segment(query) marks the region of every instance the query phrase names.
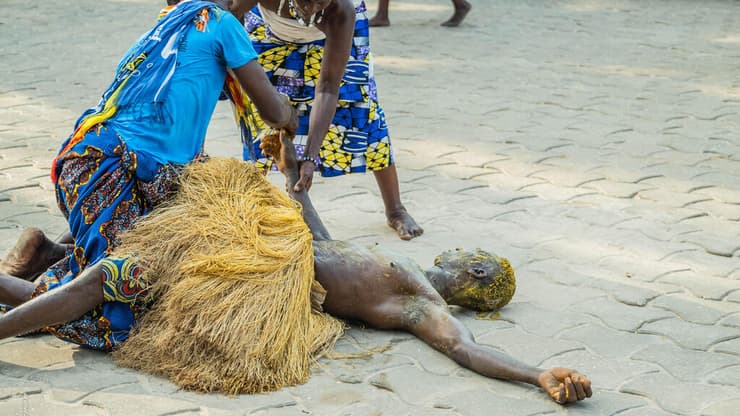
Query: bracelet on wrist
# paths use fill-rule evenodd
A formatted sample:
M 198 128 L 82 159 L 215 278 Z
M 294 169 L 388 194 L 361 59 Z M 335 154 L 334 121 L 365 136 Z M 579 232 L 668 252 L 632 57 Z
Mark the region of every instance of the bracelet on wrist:
M 300 161 L 301 163 L 304 162 L 310 162 L 314 164 L 315 165 L 317 165 L 316 161 L 316 157 L 312 157 L 306 154 L 305 154 L 301 157 Z

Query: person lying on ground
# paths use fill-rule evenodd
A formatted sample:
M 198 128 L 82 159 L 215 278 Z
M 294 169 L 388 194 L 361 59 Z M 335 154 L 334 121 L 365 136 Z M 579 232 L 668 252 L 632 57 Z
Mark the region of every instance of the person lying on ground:
M 459 250 L 444 252 L 436 258 L 432 267 L 423 269 L 411 259 L 383 250 L 376 246 L 369 248 L 347 242 L 332 240 L 305 190 L 295 191 L 294 184 L 299 178 L 299 163 L 292 143 L 283 136 L 281 140 L 272 136 L 263 141 L 263 150 L 273 156 L 281 172 L 285 175 L 288 193 L 303 206 L 303 217 L 313 235 L 315 278 L 327 290 L 323 306 L 324 311 L 339 318 L 362 321 L 375 328 L 404 330 L 409 332 L 461 365 L 487 377 L 528 383 L 542 388 L 558 403 L 574 402 L 592 396 L 590 380 L 576 371 L 564 368 L 540 369 L 527 365 L 489 347 L 476 343 L 471 332 L 448 310 L 448 305 L 457 305 L 481 311 L 495 310 L 504 306 L 513 296 L 515 283 L 512 269 L 507 260 L 481 250 L 471 252 Z

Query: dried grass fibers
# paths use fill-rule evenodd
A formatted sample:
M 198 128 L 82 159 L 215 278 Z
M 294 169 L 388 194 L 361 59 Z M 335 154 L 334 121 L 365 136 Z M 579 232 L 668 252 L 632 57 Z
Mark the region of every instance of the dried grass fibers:
M 145 267 L 150 285 L 148 300 L 153 306 L 130 337 L 113 356 L 120 365 L 164 376 L 183 388 L 205 392 L 220 391 L 229 394 L 264 392 L 306 382 L 315 358 L 330 349 L 343 330 L 343 322 L 311 308 L 311 295 L 324 290 L 314 279 L 312 237 L 301 216 L 300 205 L 265 179 L 254 166 L 234 159 L 214 158 L 206 162 L 190 164 L 183 173 L 179 191 L 173 199 L 140 220 L 131 231 L 125 234 L 115 255 L 135 255 Z

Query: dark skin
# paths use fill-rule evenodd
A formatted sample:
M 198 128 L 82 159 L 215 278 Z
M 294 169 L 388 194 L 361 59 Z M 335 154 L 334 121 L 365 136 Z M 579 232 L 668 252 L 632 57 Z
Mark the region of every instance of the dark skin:
M 315 277 L 327 291 L 323 306 L 325 311 L 340 318 L 363 321 L 375 328 L 404 330 L 409 332 L 461 365 L 487 377 L 523 382 L 543 388 L 553 400 L 559 403 L 568 403 L 582 400 L 592 395 L 590 380 L 574 370 L 563 368 L 539 369 L 520 362 L 505 354 L 476 343 L 470 331 L 448 311 L 448 303 L 459 290 L 487 277 L 488 269 L 479 267 L 454 268 L 443 262 L 424 270 L 411 259 L 375 248 L 370 249 L 346 242 L 332 240 L 305 191 L 295 191 L 293 185 L 300 177 L 294 146 L 283 135 L 280 140 L 273 136 L 263 141 L 262 149 L 274 157 L 280 170 L 286 177 L 289 193 L 303 205 L 303 216 L 314 237 Z
M 354 32 L 355 16 L 353 0 L 293 0 L 298 15 L 307 20 L 312 16 L 322 13 L 323 18 L 315 26 L 326 35 L 322 62 L 309 121 L 308 138 L 305 154 L 315 159 L 318 155 L 322 142 L 326 136 L 335 114 L 340 85 L 350 53 Z M 401 239 L 410 240 L 423 234 L 423 230 L 408 213 L 401 201 L 398 177 L 395 164 L 373 172 L 383 200 L 388 225 L 396 231 Z M 242 16 L 259 3 L 263 7 L 276 12 L 282 17 L 291 18 L 286 6 L 279 10 L 280 0 L 231 0 L 231 10 L 237 16 Z M 316 165 L 311 161 L 304 161 L 299 164 L 299 180 L 294 184 L 295 191 L 310 190 Z
M 472 7 L 466 0 L 452 0 L 454 8 L 453 16 L 449 19 L 441 24 L 441 26 L 451 27 L 455 27 L 460 25 Z M 375 16 L 369 20 L 370 27 L 380 27 L 389 26 L 390 22 L 388 14 L 389 0 L 379 0 L 378 5 L 378 9 Z
M 263 141 L 263 150 L 274 157 L 280 170 L 286 176 L 289 193 L 303 206 L 303 218 L 314 236 L 315 277 L 327 291 L 323 306 L 326 312 L 344 319 L 363 321 L 374 328 L 406 330 L 461 365 L 484 376 L 526 383 L 540 387 L 555 401 L 562 404 L 579 401 L 592 396 L 591 381 L 576 371 L 565 368 L 540 369 L 530 366 L 494 349 L 476 343 L 470 331 L 449 312 L 448 304 L 459 298 L 460 290 L 488 277 L 490 270 L 485 267 L 459 267 L 443 261 L 425 270 L 408 258 L 374 248 L 370 249 L 342 241 L 332 240 L 305 190 L 295 192 L 293 186 L 300 176 L 294 146 L 283 134 L 281 140 L 271 136 Z M 49 325 L 74 319 L 102 301 L 102 287 L 99 271 L 94 267 L 87 270 L 73 282 L 23 304 L 0 318 L 0 338 L 8 337 Z M 0 276 L 0 302 L 21 301 L 33 288 L 32 284 L 10 276 Z M 25 258 L 42 258 L 44 253 L 25 253 Z

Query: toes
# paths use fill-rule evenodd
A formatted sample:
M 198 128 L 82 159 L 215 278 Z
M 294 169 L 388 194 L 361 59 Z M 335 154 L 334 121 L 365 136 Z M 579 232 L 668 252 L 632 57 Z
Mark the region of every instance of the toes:
M 395 226 L 391 224 L 391 227 L 395 229 L 401 239 L 406 241 L 410 240 L 419 236 L 423 233 L 423 230 L 418 227 L 409 227 L 401 222 Z

